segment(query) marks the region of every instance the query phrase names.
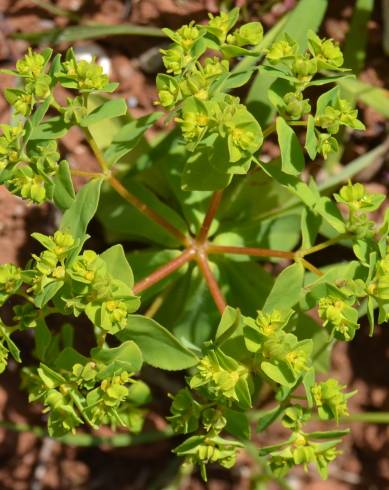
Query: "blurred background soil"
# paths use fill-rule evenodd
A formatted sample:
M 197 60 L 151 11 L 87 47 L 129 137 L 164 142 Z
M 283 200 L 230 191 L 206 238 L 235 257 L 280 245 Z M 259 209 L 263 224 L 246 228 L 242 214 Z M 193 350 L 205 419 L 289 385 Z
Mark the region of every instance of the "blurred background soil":
M 169 484 L 179 465 L 169 452 L 178 440 L 165 441 L 150 445 L 113 449 L 108 447 L 74 448 L 28 432 L 18 433 L 2 428 L 0 432 L 0 490 L 124 490 L 163 489 L 198 490 L 206 488 L 213 490 L 247 490 L 254 488 L 250 482 L 258 470 L 250 458 L 242 454 L 236 467 L 230 472 L 211 468 L 207 486 L 195 475 L 181 478 L 181 483 Z M 12 34 L 20 32 L 35 32 L 87 21 L 115 24 L 129 22 L 139 25 L 176 28 L 192 19 L 201 20 L 207 18 L 207 12 L 217 12 L 218 0 L 59 0 L 51 3 L 73 14 L 75 20 L 54 15 L 41 6 L 44 2 L 24 0 L 0 0 L 0 68 L 13 68 L 15 63 L 26 51 L 29 43 L 12 38 Z M 294 472 L 288 482 L 294 490 L 382 490 L 389 489 L 389 428 L 385 425 L 355 423 L 343 446 L 344 453 L 331 467 L 331 478 L 323 483 L 315 473 Z M 138 116 L 151 112 L 156 98 L 155 77 L 161 66 L 159 51 L 167 42 L 161 38 L 125 36 L 118 36 L 96 41 L 83 41 L 72 43 L 78 52 L 96 54 L 114 81 L 120 82 L 119 95 L 125 97 L 133 114 Z M 357 389 L 358 393 L 351 401 L 351 411 L 389 411 L 389 332 L 384 325 L 371 339 L 363 327 L 352 344 L 339 343 L 333 351 L 332 373 L 351 389 Z M 28 235 L 34 231 L 50 233 L 55 229 L 58 216 L 50 206 L 28 206 L 0 187 L 0 263 L 10 262 L 24 264 L 34 247 Z M 40 410 L 28 404 L 25 393 L 20 391 L 17 367 L 11 363 L 10 369 L 0 377 L 0 418 L 7 421 L 43 425 Z M 388 59 L 382 49 L 381 1 L 377 1 L 374 14 L 368 25 L 369 29 L 367 63 L 361 75 L 362 80 L 389 89 Z M 383 117 L 370 108 L 360 106 L 362 118 L 367 126 L 366 132 L 350 141 L 346 151 L 346 160 L 363 154 L 385 139 L 388 126 Z M 259 18 L 267 29 L 271 27 L 284 12 L 296 5 L 294 0 L 272 1 L 243 0 L 226 4 L 244 6 L 249 18 Z M 347 32 L 354 2 L 350 0 L 331 1 L 321 34 L 343 41 Z M 79 132 L 73 128 L 64 139 L 61 148 L 63 155 L 74 167 L 93 168 L 94 161 Z M 382 158 L 358 177 L 372 190 L 387 193 L 389 173 L 386 161 Z M 146 424 L 155 429 L 164 428 L 163 418 L 158 413 L 166 411 L 166 406 L 152 408 Z M 266 443 L 276 441 L 281 429 L 274 426 L 257 442 Z M 8 122 L 10 117 L 6 102 L 0 93 L 0 123 Z M 15 83 L 10 76 L 0 74 L 0 90 Z M 275 146 L 270 144 L 265 149 L 271 157 Z M 318 259 L 324 264 L 329 258 L 324 254 Z M 63 43 L 56 47 L 62 51 L 69 46 Z

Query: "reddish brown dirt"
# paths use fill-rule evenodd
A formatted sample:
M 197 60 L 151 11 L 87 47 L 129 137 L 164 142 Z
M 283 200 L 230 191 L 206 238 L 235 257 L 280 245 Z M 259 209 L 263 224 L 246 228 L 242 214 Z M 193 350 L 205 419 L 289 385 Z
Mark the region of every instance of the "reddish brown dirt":
M 75 449 L 25 432 L 20 434 L 0 429 L 0 490 L 11 490 L 138 490 L 163 488 L 177 468 L 177 463 L 169 453 L 176 441 L 132 448 L 112 449 L 105 447 Z M 354 423 L 343 447 L 344 453 L 331 468 L 331 479 L 322 483 L 315 474 L 292 473 L 291 488 L 298 490 L 389 490 L 389 429 L 384 425 Z M 383 328 L 377 331 L 373 339 L 368 338 L 365 327 L 351 345 L 339 344 L 334 351 L 332 373 L 351 388 L 359 391 L 351 402 L 351 411 L 389 411 L 389 397 L 387 375 L 389 368 L 389 332 Z M 192 18 L 205 19 L 207 11 L 217 11 L 217 0 L 59 0 L 53 3 L 78 15 L 82 21 L 91 20 L 112 24 L 126 22 L 175 28 Z M 111 78 L 120 82 L 119 94 L 129 99 L 136 117 L 152 111 L 156 95 L 154 85 L 155 73 L 160 67 L 150 62 L 158 47 L 165 45 L 163 40 L 122 37 L 74 44 L 85 47 L 98 46 L 111 62 Z M 51 232 L 55 228 L 56 214 L 50 207 L 29 207 L 0 187 L 0 262 L 24 263 L 33 246 L 29 238 L 31 231 Z M 10 68 L 29 46 L 23 41 L 12 40 L 9 34 L 65 26 L 70 22 L 66 18 L 53 16 L 30 0 L 0 0 L 0 68 Z M 16 366 L 11 363 L 10 370 L 0 378 L 0 417 L 19 423 L 42 424 L 39 408 L 28 404 L 24 393 L 18 389 L 19 380 Z M 176 488 L 182 490 L 250 490 L 250 476 L 258 471 L 251 459 L 242 454 L 236 468 L 231 472 L 211 469 L 209 483 L 205 486 L 196 475 L 186 479 Z M 387 61 L 382 52 L 381 22 L 378 8 L 369 24 L 369 47 L 367 65 L 362 74 L 363 79 L 378 86 L 389 88 Z M 347 159 L 362 154 L 383 140 L 386 128 L 384 119 L 372 109 L 361 107 L 367 131 L 363 136 L 350 141 L 347 150 Z M 324 25 L 324 33 L 343 42 L 348 27 L 354 1 L 339 0 L 333 3 Z M 74 166 L 93 169 L 95 163 L 79 131 L 72 130 L 63 141 L 62 152 Z M 266 2 L 254 0 L 235 2 L 248 7 L 247 16 L 261 13 L 260 18 L 268 28 L 288 9 L 297 2 L 290 0 L 283 0 L 270 9 L 263 8 Z M 372 171 L 360 176 L 372 186 L 386 189 L 389 183 L 389 174 L 380 160 Z M 6 122 L 9 117 L 6 101 L 0 96 L 0 122 Z M 162 419 L 153 411 L 148 422 L 151 427 L 159 427 Z M 273 427 L 267 435 L 267 443 L 280 437 L 279 428 Z M 0 90 L 13 84 L 11 77 L 0 75 Z M 276 149 L 269 143 L 267 150 L 271 155 Z

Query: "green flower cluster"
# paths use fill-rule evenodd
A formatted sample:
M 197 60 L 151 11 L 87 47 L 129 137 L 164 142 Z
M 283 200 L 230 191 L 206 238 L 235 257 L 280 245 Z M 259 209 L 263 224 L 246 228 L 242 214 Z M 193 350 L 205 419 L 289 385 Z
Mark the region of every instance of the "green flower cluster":
M 355 297 L 343 295 L 339 289 L 337 292 L 329 296 L 324 297 L 319 300 L 319 315 L 324 325 L 332 336 L 340 340 L 350 341 L 354 338 L 356 330 L 359 328 L 358 317 L 358 311 L 353 306 L 355 303 Z
M 183 135 L 189 150 L 195 154 L 194 160 L 207 160 L 209 165 L 214 166 L 216 171 L 228 174 L 247 173 L 254 153 L 261 147 L 263 139 L 261 128 L 255 119 L 237 97 L 228 96 L 227 91 L 246 83 L 251 74 L 234 78 L 230 72 L 230 59 L 242 55 L 248 56 L 258 54 L 253 50 L 246 49 L 246 46 L 254 46 L 259 44 L 263 35 L 262 25 L 257 22 L 246 24 L 231 32 L 238 19 L 238 9 L 234 9 L 229 13 L 224 13 L 216 17 L 210 15 L 209 25 L 196 25 L 192 23 L 181 28 L 176 33 L 165 28 L 165 33 L 175 42 L 168 50 L 162 50 L 164 64 L 169 75 L 159 74 L 157 78 L 157 86 L 159 94 L 159 104 L 177 114 L 176 121 L 180 123 Z M 220 168 L 220 163 L 216 162 L 216 157 L 206 156 L 215 146 L 220 159 L 220 154 L 226 153 L 231 164 L 223 163 L 227 168 Z M 208 49 L 213 50 L 213 57 L 206 54 Z
M 368 193 L 364 185 L 360 183 L 353 184 L 350 182 L 341 188 L 338 194 L 334 195 L 336 201 L 346 206 L 348 210 L 348 219 L 346 223 L 346 228 L 348 232 L 360 238 L 372 236 L 375 231 L 376 223 L 369 218 L 369 213 L 377 210 L 381 205 L 385 199 L 385 195 L 377 193 Z
M 280 114 L 287 120 L 298 121 L 308 115 L 306 146 L 309 155 L 313 160 L 319 152 L 326 159 L 329 154 L 338 150 L 338 142 L 334 136 L 339 132 L 341 125 L 357 130 L 362 130 L 366 127 L 358 119 L 358 111 L 352 107 L 349 101 L 340 97 L 338 88 L 334 88 L 320 96 L 317 103 L 315 116 L 311 115 L 311 105 L 308 98 L 304 98 L 304 90 L 313 85 L 330 82 L 325 79 L 313 80 L 322 71 L 343 72 L 343 55 L 337 43 L 330 39 L 321 39 L 311 31 L 308 35 L 308 47 L 303 53 L 297 43 L 286 34 L 281 40 L 275 42 L 267 51 L 266 58 L 269 64 L 263 68 L 279 78 L 271 87 L 269 93 L 269 98 Z
M 35 105 L 42 102 L 46 99 L 51 96 L 51 89 L 53 81 L 52 76 L 45 72 L 52 52 L 49 48 L 40 53 L 35 53 L 29 48 L 27 54 L 21 59 L 17 61 L 15 71 L 10 72 L 19 77 L 21 81 L 21 88 L 15 89 L 5 89 L 5 95 L 6 99 L 14 108 L 16 113 L 26 117 L 31 115 Z
M 241 390 L 248 390 L 249 374 L 244 365 L 240 364 L 230 357 L 226 355 L 220 350 L 215 349 L 211 351 L 201 359 L 197 367 L 197 373 L 190 378 L 189 383 L 190 388 L 195 390 L 202 387 L 206 390 L 207 396 L 211 399 L 225 399 L 228 406 L 234 402 L 241 402 L 239 395 Z
M 201 436 L 192 436 L 173 450 L 179 456 L 184 457 L 188 463 L 199 465 L 201 474 L 204 481 L 207 481 L 206 465 L 210 463 L 216 463 L 227 469 L 234 466 L 239 448 L 243 447 L 243 444 L 237 441 L 229 439 L 225 439 L 219 436 L 210 437 L 206 435 Z
M 80 254 L 77 253 L 78 244 L 70 234 L 58 230 L 52 238 L 36 233 L 32 235 L 46 248 L 40 255 L 34 255 L 33 267 L 26 274 L 30 287 L 29 291 L 34 295 L 37 306 L 45 305 L 55 294 L 57 305 L 66 313 L 72 312 L 77 318 L 83 311 L 95 326 L 111 334 L 115 334 L 126 326 L 128 315 L 139 308 L 139 299 L 133 295 L 131 288 L 122 281 L 113 277 L 109 272 L 106 262 L 92 250 L 86 250 Z
M 61 369 L 54 370 L 42 363 L 37 369 L 25 368 L 23 374 L 23 384 L 29 389 L 29 401 L 39 401 L 43 403 L 48 414 L 48 424 L 49 434 L 54 437 L 59 437 L 69 432 L 74 432 L 77 427 L 86 422 L 95 430 L 102 425 L 121 426 L 135 432 L 140 432 L 143 422 L 143 411 L 138 407 L 149 400 L 149 389 L 145 384 L 132 378 L 132 374 L 116 364 L 113 369 L 99 360 L 85 358 L 84 363 L 75 363 L 70 370 Z
M 18 348 L 11 338 L 11 334 L 15 331 L 15 328 L 6 326 L 0 318 L 0 374 L 4 371 L 8 363 L 9 354 L 10 352 L 13 358 L 16 362 L 21 362 L 20 353 Z
M 64 135 L 71 125 L 80 123 L 88 114 L 88 95 L 97 92 L 111 92 L 117 88 L 117 83 L 109 83 L 108 77 L 103 72 L 102 67 L 94 62 L 77 61 L 72 50 L 68 50 L 64 62 L 59 54 L 50 62 L 52 50 L 47 48 L 40 53 L 30 50 L 21 60 L 17 61 L 15 70 L 2 70 L 0 71 L 18 77 L 20 88 L 5 89 L 5 97 L 19 116 L 16 126 L 0 125 L 0 184 L 4 185 L 14 194 L 33 203 L 40 204 L 46 201 L 55 201 L 56 185 L 59 193 L 63 187 L 61 180 L 67 179 L 66 186 L 72 186 L 68 164 L 66 161 L 61 161 L 56 138 Z M 54 98 L 53 91 L 57 83 L 68 89 L 75 90 L 79 94 L 69 98 L 65 107 L 61 107 Z M 42 120 L 51 108 L 61 115 L 47 120 Z
M 312 388 L 312 394 L 318 410 L 319 417 L 323 420 L 335 419 L 338 423 L 340 418 L 349 414 L 347 406 L 347 400 L 357 392 L 355 392 L 344 394 L 342 390 L 344 390 L 345 386 L 341 386 L 337 380 L 333 379 L 330 379 L 325 382 L 315 384 Z
M 312 345 L 312 341 L 308 339 L 299 341 L 295 334 L 285 331 L 285 329 L 293 312 L 286 312 L 274 311 L 270 313 L 259 312 L 256 321 L 248 319 L 245 331 L 245 338 L 246 348 L 255 355 L 255 363 L 258 369 L 270 380 L 284 386 L 289 386 L 295 383 L 301 375 L 307 372 L 311 365 Z
M 36 140 L 31 142 L 24 148 L 22 139 L 25 133 L 24 129 L 20 125 L 16 127 L 6 125 L 2 125 L 1 128 L 3 132 L 0 138 L 0 183 L 4 184 L 14 194 L 25 199 L 33 202 L 39 204 L 52 197 L 54 185 L 53 180 L 58 171 L 60 155 L 58 151 L 56 140 L 40 141 Z
M 281 478 L 285 476 L 294 465 L 303 465 L 306 472 L 309 464 L 315 464 L 322 478 L 326 479 L 328 475 L 328 464 L 334 460 L 340 453 L 336 448 L 340 441 L 338 435 L 345 435 L 348 431 L 304 432 L 303 425 L 311 419 L 312 412 L 299 405 L 291 405 L 284 412 L 282 423 L 284 427 L 293 430 L 289 439 L 279 444 L 261 449 L 259 454 L 266 455 L 270 454 L 270 467 L 274 475 Z M 334 378 L 327 381 L 313 386 L 312 393 L 321 419 L 326 420 L 332 419 L 338 421 L 340 416 L 347 415 L 347 400 L 355 393 L 343 394 L 342 388 Z

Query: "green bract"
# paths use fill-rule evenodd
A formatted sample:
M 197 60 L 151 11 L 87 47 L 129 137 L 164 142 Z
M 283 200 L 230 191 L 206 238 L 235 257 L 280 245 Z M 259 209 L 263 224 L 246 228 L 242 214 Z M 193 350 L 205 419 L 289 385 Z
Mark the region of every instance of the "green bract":
M 23 362 L 23 385 L 32 401 L 41 402 L 48 419 L 48 433 L 58 438 L 87 425 L 93 430 L 105 425 L 140 432 L 149 401 L 154 394 L 141 379 L 143 363 L 167 372 L 187 369 L 186 378 L 173 378 L 169 429 L 183 438 L 174 453 L 199 466 L 205 480 L 210 462 L 230 469 L 250 439 L 255 419 L 260 433 L 278 419 L 289 433 L 284 441 L 259 449 L 260 467 L 279 481 L 296 465 L 315 465 L 323 479 L 328 476 L 328 464 L 337 457 L 344 432 L 327 425 L 323 431 L 308 432 L 305 425 L 315 417 L 336 424 L 348 416 L 347 399 L 352 395 L 335 379 L 317 382 L 317 374 L 328 370 L 329 354 L 335 339 L 351 342 L 363 322 L 359 319 L 365 307 L 371 330 L 389 319 L 389 212 L 378 224 L 370 214 L 379 208 L 385 197 L 348 180 L 377 157 L 376 149 L 330 177 L 322 161 L 341 148 L 342 130 L 357 131 L 365 129 L 352 100 L 338 86 L 347 76 L 340 47 L 332 39 L 321 39 L 304 25 L 298 37 L 274 31 L 264 34 L 260 22 L 239 23 L 239 9 L 213 16 L 205 23 L 191 22 L 175 31 L 163 29 L 172 44 L 161 51 L 166 72 L 157 75 L 158 102 L 176 127 L 151 145 L 143 135 L 163 114 L 158 112 L 136 119 L 128 114 L 126 100 L 101 94 L 116 90 L 98 63 L 78 60 L 71 48 L 64 57 L 47 49 L 39 53 L 30 51 L 8 72 L 17 77 L 16 87 L 4 93 L 14 110 L 14 123 L 0 125 L 0 182 L 17 196 L 37 204 L 52 202 L 63 215 L 54 235 L 32 234 L 41 246 L 23 269 L 11 264 L 0 265 L 0 305 L 9 309 L 0 322 L 0 373 L 11 362 Z M 98 172 L 72 168 L 61 157 L 60 139 L 74 126 L 83 132 L 99 166 Z M 323 271 L 310 262 L 310 256 L 336 243 L 348 246 L 355 260 L 330 264 Z M 104 251 L 96 251 L 88 240 L 88 225 L 96 215 L 107 243 L 115 244 Z M 27 330 L 34 341 L 32 366 L 27 366 L 14 341 Z M 279 157 L 271 160 L 262 147 L 266 137 L 278 141 Z M 233 91 L 247 85 L 253 75 L 257 76 L 247 103 Z M 258 259 L 284 260 L 275 266 L 276 278 L 269 274 Z M 68 90 L 65 106 L 54 98 L 57 84 Z M 82 176 L 88 181 L 75 193 L 72 176 Z M 322 167 L 318 183 L 308 160 Z M 299 24 L 301 9 L 289 17 Z M 272 405 L 264 410 L 263 399 L 271 397 Z M 258 85 L 262 92 L 252 96 Z

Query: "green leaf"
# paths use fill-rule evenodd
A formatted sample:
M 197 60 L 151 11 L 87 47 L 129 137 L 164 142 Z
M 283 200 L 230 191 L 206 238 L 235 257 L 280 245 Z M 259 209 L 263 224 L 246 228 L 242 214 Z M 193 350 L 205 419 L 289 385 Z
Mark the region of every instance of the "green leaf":
M 268 410 L 262 414 L 261 415 L 258 423 L 256 429 L 257 432 L 262 432 L 278 418 L 279 418 L 282 413 L 283 413 L 284 409 L 285 408 L 280 405 L 278 405 L 273 408 Z
M 358 74 L 364 66 L 367 48 L 368 25 L 374 6 L 374 0 L 356 0 L 356 1 L 353 7 L 353 13 L 348 33 L 347 34 L 345 45 L 343 49 L 344 57 L 344 66 L 350 68 L 354 73 Z
M 317 152 L 318 140 L 316 136 L 315 129 L 315 120 L 313 116 L 309 115 L 308 117 L 307 124 L 306 139 L 305 144 L 305 148 L 312 161 L 316 158 Z
M 127 105 L 124 99 L 118 98 L 120 99 L 107 100 L 101 105 L 96 108 L 91 112 L 84 118 L 82 120 L 80 124 L 83 127 L 88 127 L 91 125 L 107 119 L 110 119 L 124 115 L 127 113 Z
M 113 348 L 95 348 L 91 350 L 91 356 L 93 360 L 103 363 L 108 367 L 99 373 L 100 380 L 119 372 L 126 371 L 133 373 L 139 372 L 142 366 L 143 360 L 141 351 L 136 343 L 130 340 L 124 340 L 120 346 Z
M 82 239 L 85 236 L 88 224 L 95 214 L 99 203 L 100 191 L 102 183 L 102 179 L 93 179 L 83 186 L 79 192 L 78 192 L 74 201 L 70 208 L 66 210 L 61 221 L 61 228 L 69 232 L 76 238 Z
M 261 369 L 265 374 L 269 378 L 273 381 L 280 384 L 282 386 L 291 386 L 295 381 L 293 377 L 290 372 L 281 366 L 277 366 L 276 364 L 265 361 L 261 363 Z
M 71 347 L 65 347 L 58 355 L 55 360 L 55 367 L 58 369 L 62 369 L 66 370 L 71 371 L 74 365 L 78 363 L 84 365 L 90 360 Z
M 70 170 L 68 162 L 64 160 L 59 163 L 58 170 L 53 180 L 54 187 L 53 196 L 54 202 L 57 207 L 64 211 L 71 207 L 74 202 L 75 198 L 75 194 Z
M 29 140 L 42 140 L 55 139 L 62 138 L 66 134 L 70 127 L 70 125 L 64 122 L 62 116 L 58 116 L 51 118 L 32 128 Z
M 285 268 L 278 276 L 275 281 L 272 289 L 263 307 L 264 311 L 269 313 L 276 309 L 283 310 L 288 310 L 294 306 L 299 300 L 304 278 L 304 266 L 300 263 L 295 263 Z
M 305 164 L 303 151 L 296 135 L 293 130 L 282 117 L 278 117 L 276 121 L 277 134 L 281 153 L 282 171 L 291 175 L 299 175 L 304 168 Z
M 48 43 L 52 45 L 63 43 L 71 43 L 75 41 L 104 38 L 111 36 L 123 36 L 130 35 L 156 37 L 164 37 L 163 32 L 159 28 L 148 26 L 140 26 L 126 23 L 114 25 L 104 24 L 82 25 L 71 26 L 64 28 L 56 28 L 39 32 L 32 32 L 14 33 L 12 37 L 19 39 L 23 39 L 33 44 L 44 44 Z
M 162 113 L 156 112 L 125 124 L 114 137 L 110 145 L 107 149 L 104 155 L 106 161 L 111 165 L 116 163 L 136 146 L 147 129 L 148 129 L 161 117 Z
M 240 439 L 244 439 L 249 440 L 251 436 L 251 430 L 248 418 L 246 414 L 238 411 L 227 408 L 224 408 L 223 412 L 226 419 L 227 423 L 224 429 L 232 435 Z
M 45 321 L 41 319 L 37 320 L 37 325 L 34 331 L 35 333 L 35 346 L 34 355 L 41 361 L 45 362 L 45 356 L 46 352 L 49 347 L 52 337 L 49 329 Z
M 62 287 L 64 283 L 63 281 L 58 281 L 53 282 L 50 283 L 46 286 L 37 294 L 36 294 L 34 299 L 35 303 L 38 308 L 41 308 L 47 304 L 56 294 Z
M 116 335 L 121 341 L 132 340 L 139 346 L 142 352 L 145 362 L 154 367 L 170 371 L 187 369 L 197 364 L 198 360 L 196 356 L 182 345 L 172 334 L 153 319 L 137 315 L 130 315 L 128 321 L 127 327 Z
M 107 266 L 107 272 L 113 277 L 121 281 L 126 284 L 130 288 L 132 288 L 134 284 L 134 278 L 132 270 L 128 262 L 122 245 L 118 244 L 111 247 L 101 254 L 100 253 L 100 258 L 104 261 Z
M 213 144 L 200 149 L 190 156 L 184 168 L 182 176 L 182 189 L 186 191 L 190 190 L 209 191 L 213 191 L 223 189 L 231 182 L 232 177 L 231 173 L 227 173 L 225 168 L 220 167 L 219 163 L 223 161 L 223 165 L 230 160 L 227 147 L 220 137 Z
M 38 105 L 31 117 L 26 121 L 25 128 L 26 133 L 24 138 L 24 142 L 27 143 L 31 136 L 33 130 L 40 124 L 48 110 L 50 106 L 51 98 L 47 97 L 42 103 Z

